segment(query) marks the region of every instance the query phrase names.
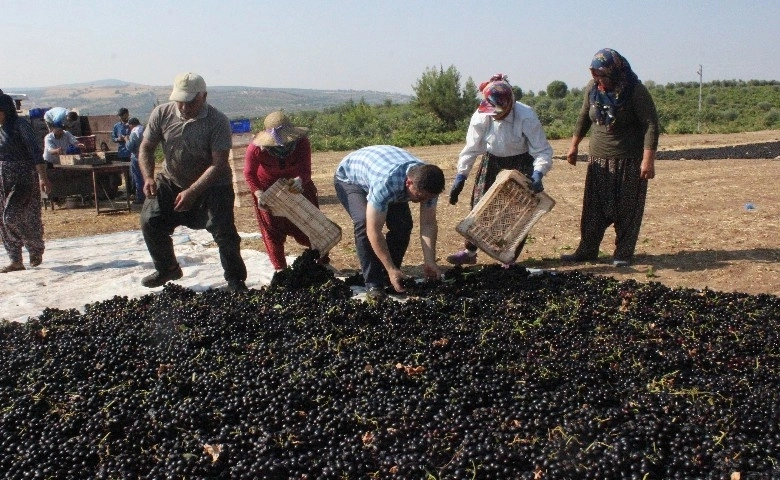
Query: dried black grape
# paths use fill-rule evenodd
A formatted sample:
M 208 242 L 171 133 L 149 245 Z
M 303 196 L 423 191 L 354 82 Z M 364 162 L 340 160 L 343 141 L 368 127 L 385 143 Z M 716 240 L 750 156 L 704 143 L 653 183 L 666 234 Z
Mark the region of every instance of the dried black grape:
M 6 478 L 275 478 L 284 479 L 443 478 L 729 478 L 734 471 L 746 478 L 777 478 L 780 441 L 780 300 L 776 296 L 679 289 L 572 272 L 531 275 L 522 267 L 487 266 L 451 269 L 443 281 L 409 284 L 406 300 L 370 303 L 352 299 L 349 287 L 320 265 L 315 252 L 304 254 L 269 287 L 236 294 L 215 289 L 200 293 L 169 283 L 162 292 L 135 299 L 120 297 L 87 305 L 85 311 L 48 309 L 25 324 L 0 322 L 0 469 Z

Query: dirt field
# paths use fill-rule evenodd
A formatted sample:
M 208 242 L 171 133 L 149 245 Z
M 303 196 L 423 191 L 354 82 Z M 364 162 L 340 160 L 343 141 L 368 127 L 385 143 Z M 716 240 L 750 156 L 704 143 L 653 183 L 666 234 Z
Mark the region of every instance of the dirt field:
M 563 160 L 569 140 L 552 141 L 556 157 L 553 169 L 544 180 L 545 190 L 557 203 L 553 210 L 542 218 L 534 228 L 519 261 L 529 267 L 557 270 L 578 269 L 585 272 L 644 282 L 661 282 L 667 286 L 780 295 L 780 190 L 777 183 L 780 178 L 780 159 L 755 160 L 735 159 L 691 160 L 659 160 L 656 164 L 656 178 L 650 182 L 647 204 L 634 265 L 616 270 L 610 263 L 615 233 L 609 229 L 601 247 L 603 261 L 588 264 L 566 265 L 558 261 L 560 254 L 570 252 L 577 246 L 585 168 L 584 162 L 573 168 Z M 345 272 L 359 268 L 355 252 L 350 220 L 335 197 L 332 181 L 333 170 L 345 151 L 313 154 L 314 180 L 320 190 L 321 207 L 325 214 L 341 226 L 344 232 L 343 239 L 331 253 L 333 266 Z M 138 229 L 138 212 L 96 216 L 94 208 L 64 209 L 43 211 L 47 239 Z M 659 147 L 661 151 L 741 145 L 780 141 L 780 130 L 725 135 L 662 135 Z M 447 265 L 443 257 L 462 247 L 463 240 L 454 227 L 468 212 L 468 193 L 473 185 L 470 177 L 458 205 L 451 207 L 443 196 L 440 201 L 438 251 L 441 266 Z M 449 187 L 462 144 L 408 149 L 417 156 L 444 169 Z M 421 254 L 416 232 L 407 255 L 405 271 L 412 275 L 419 274 Z M 236 208 L 238 230 L 253 233 L 257 228 L 251 207 Z M 243 248 L 263 249 L 262 241 L 245 241 Z M 288 252 L 299 253 L 303 250 L 291 240 L 288 244 Z M 489 256 L 480 254 L 480 263 L 495 263 Z M 587 141 L 579 149 L 587 153 Z M 745 208 L 749 202 L 754 208 Z

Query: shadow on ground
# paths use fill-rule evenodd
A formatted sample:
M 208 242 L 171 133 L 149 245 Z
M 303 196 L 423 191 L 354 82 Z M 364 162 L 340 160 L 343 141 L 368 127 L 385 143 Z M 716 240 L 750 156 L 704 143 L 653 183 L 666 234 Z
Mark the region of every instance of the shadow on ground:
M 780 249 L 770 248 L 755 248 L 744 250 L 725 250 L 683 251 L 673 254 L 650 255 L 644 254 L 636 256 L 632 266 L 618 269 L 611 264 L 611 257 L 604 257 L 594 262 L 583 262 L 575 263 L 563 262 L 557 259 L 530 260 L 523 262 L 524 267 L 550 269 L 564 266 L 571 266 L 589 273 L 600 274 L 609 274 L 619 270 L 625 271 L 638 268 L 645 269 L 651 266 L 655 271 L 670 270 L 689 272 L 719 269 L 735 261 L 746 261 L 762 263 L 780 263 Z

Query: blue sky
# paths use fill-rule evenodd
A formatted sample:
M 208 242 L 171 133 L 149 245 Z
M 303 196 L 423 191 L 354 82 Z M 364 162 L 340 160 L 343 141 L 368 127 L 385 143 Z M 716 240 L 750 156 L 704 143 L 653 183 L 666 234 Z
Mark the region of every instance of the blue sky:
M 409 94 L 426 68 L 455 65 L 464 80 L 471 77 L 477 84 L 498 72 L 508 74 L 511 83 L 525 90 L 543 90 L 553 80 L 562 80 L 571 88 L 584 86 L 589 77 L 587 68 L 594 53 L 602 47 L 613 47 L 626 57 L 641 79 L 659 83 L 699 81 L 697 71 L 701 63 L 704 81 L 732 79 L 780 80 L 780 1 L 776 0 L 635 0 L 617 1 L 547 0 L 495 0 L 491 2 L 464 0 L 314 0 L 280 1 L 199 0 L 114 2 L 73 0 L 67 2 L 0 0 L 5 33 L 0 52 L 0 87 L 5 90 L 96 81 L 111 78 L 148 85 L 169 85 L 179 71 L 199 72 L 211 86 L 371 90 Z

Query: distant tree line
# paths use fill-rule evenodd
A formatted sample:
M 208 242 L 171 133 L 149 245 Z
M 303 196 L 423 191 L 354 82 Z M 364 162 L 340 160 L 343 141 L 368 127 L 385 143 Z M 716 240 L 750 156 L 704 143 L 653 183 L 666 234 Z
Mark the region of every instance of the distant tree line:
M 295 124 L 309 127 L 312 146 L 315 151 L 355 149 L 374 144 L 390 144 L 402 147 L 460 143 L 464 141 L 469 119 L 478 104 L 477 88 L 471 77 L 462 83 L 460 74 L 454 66 L 427 68 L 413 87 L 415 95 L 409 104 L 398 104 L 388 101 L 379 105 L 369 105 L 362 99 L 319 111 L 302 111 L 288 114 Z M 643 82 L 651 93 L 658 109 L 661 133 L 672 134 L 709 133 L 731 133 L 780 128 L 780 82 L 757 80 L 719 80 L 702 84 L 702 107 L 699 112 L 699 82 L 680 82 L 661 85 L 651 81 Z M 524 92 L 518 85 L 514 87 L 516 98 L 532 107 L 537 113 L 549 139 L 568 138 L 572 133 L 584 96 L 583 89 L 569 88 L 564 82 L 555 80 L 545 90 Z M 255 130 L 262 128 L 262 119 L 256 119 L 253 126 Z

